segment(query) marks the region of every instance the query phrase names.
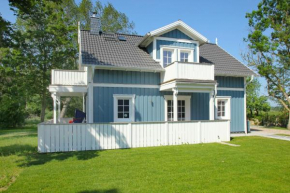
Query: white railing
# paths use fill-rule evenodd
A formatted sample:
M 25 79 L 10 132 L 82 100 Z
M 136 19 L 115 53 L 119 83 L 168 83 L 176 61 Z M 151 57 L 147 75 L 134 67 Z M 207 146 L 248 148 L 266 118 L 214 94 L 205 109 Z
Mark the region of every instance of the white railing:
M 208 80 L 214 80 L 214 66 L 213 64 L 195 63 L 187 63 L 175 62 L 165 68 L 165 70 L 163 78 L 163 82 L 164 82 L 175 79 L 189 79 Z
M 38 151 L 42 153 L 51 152 L 79 151 L 130 148 L 156 146 L 203 143 L 226 141 L 230 141 L 230 120 L 217 120 L 213 121 L 200 121 L 178 122 L 156 122 L 124 123 L 114 123 L 92 124 L 38 124 Z
M 87 85 L 87 73 L 86 71 L 70 70 L 52 70 L 51 75 L 51 84 L 54 85 Z

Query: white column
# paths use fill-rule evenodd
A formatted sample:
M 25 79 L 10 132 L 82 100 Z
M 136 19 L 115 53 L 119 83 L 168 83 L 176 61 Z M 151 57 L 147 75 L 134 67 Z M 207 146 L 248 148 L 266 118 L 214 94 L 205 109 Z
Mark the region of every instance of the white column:
M 214 120 L 214 91 L 211 91 L 209 94 L 210 99 L 209 100 L 209 120 Z
M 57 107 L 56 97 L 56 93 L 54 93 L 51 95 L 53 99 L 53 123 L 56 123 L 56 112 L 57 114 L 56 110 L 57 112 L 56 108 L 57 109 L 56 105 Z
M 59 96 L 55 97 L 57 98 L 58 110 L 58 122 L 60 122 L 60 118 L 61 104 L 61 99 L 60 101 L 61 97 Z
M 83 93 L 83 112 L 86 112 L 85 105 L 85 93 Z
M 178 121 L 178 99 L 177 94 L 178 96 L 178 90 L 177 89 L 173 89 L 173 103 L 174 117 L 174 121 Z
M 244 77 L 244 125 L 245 123 L 244 128 L 245 134 L 248 134 L 247 129 L 247 116 L 246 109 L 247 111 L 246 106 L 246 84 L 247 86 L 246 79 L 248 77 Z

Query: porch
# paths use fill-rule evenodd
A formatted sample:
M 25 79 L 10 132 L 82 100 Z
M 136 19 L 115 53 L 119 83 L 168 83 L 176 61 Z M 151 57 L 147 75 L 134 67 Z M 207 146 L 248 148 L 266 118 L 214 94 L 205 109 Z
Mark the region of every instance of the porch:
M 61 119 L 60 117 L 61 105 L 61 97 L 71 97 L 75 96 L 84 98 L 83 99 L 83 109 L 82 109 L 85 113 L 86 107 L 85 109 L 86 100 L 85 100 L 87 93 L 87 73 L 86 71 L 74 70 L 59 70 L 55 69 L 51 71 L 51 84 L 48 89 L 53 99 L 53 123 L 68 123 L 67 119 Z

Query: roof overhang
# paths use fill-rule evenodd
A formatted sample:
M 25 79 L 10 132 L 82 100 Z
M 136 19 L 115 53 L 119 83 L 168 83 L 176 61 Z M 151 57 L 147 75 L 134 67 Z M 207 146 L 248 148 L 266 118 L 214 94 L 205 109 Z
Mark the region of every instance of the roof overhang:
M 141 42 L 138 45 L 141 47 L 146 47 L 153 39 L 153 37 L 156 37 L 175 29 L 177 29 L 181 31 L 193 39 L 199 41 L 200 45 L 204 44 L 204 43 L 208 42 L 208 39 L 189 26 L 187 24 L 180 20 L 160 28 L 147 33 L 143 38 Z

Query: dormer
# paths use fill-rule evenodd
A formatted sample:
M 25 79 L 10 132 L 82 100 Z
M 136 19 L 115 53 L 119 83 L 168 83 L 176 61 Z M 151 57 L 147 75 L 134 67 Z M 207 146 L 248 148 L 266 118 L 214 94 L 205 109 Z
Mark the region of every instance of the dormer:
M 207 38 L 206 38 L 189 26 L 179 19 L 178 21 L 165 26 L 147 33 L 139 44 L 140 47 L 146 48 L 147 51 L 155 61 L 158 61 L 162 67 L 166 67 L 166 66 L 175 62 L 186 62 L 184 63 L 190 62 L 199 63 L 199 46 L 204 44 L 208 42 Z

